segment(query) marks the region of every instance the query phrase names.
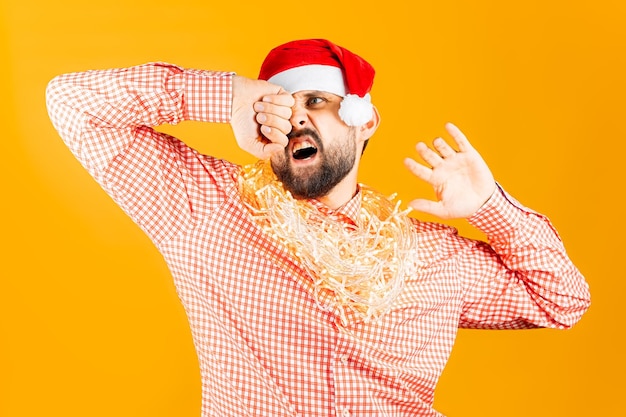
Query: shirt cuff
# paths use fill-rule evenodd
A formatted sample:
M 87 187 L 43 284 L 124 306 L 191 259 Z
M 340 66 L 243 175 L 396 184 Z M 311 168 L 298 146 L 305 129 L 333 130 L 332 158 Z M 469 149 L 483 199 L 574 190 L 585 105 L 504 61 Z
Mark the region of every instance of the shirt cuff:
M 522 205 L 502 189 L 500 185 L 496 183 L 496 189 L 492 195 L 482 207 L 468 219 L 469 223 L 491 237 L 495 237 L 507 234 L 507 232 L 516 227 L 529 214 L 538 214 Z
M 232 80 L 233 72 L 211 71 L 187 69 L 184 74 L 184 99 L 185 115 L 188 120 L 192 120 L 206 122 L 215 122 L 226 123 L 231 120 L 232 108 Z

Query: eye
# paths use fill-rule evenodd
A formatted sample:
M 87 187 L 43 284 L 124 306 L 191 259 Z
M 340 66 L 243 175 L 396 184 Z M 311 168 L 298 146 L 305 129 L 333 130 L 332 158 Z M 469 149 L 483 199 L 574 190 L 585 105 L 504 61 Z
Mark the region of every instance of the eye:
M 307 106 L 312 107 L 318 106 L 322 104 L 327 101 L 322 97 L 310 97 L 307 101 Z

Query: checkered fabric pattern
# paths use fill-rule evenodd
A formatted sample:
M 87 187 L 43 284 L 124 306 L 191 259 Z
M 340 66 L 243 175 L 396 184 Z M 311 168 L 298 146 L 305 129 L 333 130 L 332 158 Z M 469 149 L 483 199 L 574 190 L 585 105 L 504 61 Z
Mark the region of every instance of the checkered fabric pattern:
M 356 319 L 343 326 L 334 312 L 317 302 L 312 293 L 312 277 L 253 222 L 241 202 L 237 185 L 237 165 L 199 153 L 175 138 L 153 130 L 153 126 L 184 121 L 228 122 L 231 114 L 232 73 L 185 69 L 165 63 L 153 63 L 130 68 L 68 74 L 57 77 L 48 85 L 47 102 L 51 119 L 66 144 L 96 180 L 152 239 L 167 261 L 190 323 L 202 373 L 202 416 L 440 416 L 432 407 L 435 384 L 449 356 L 458 328 L 510 329 L 538 327 L 570 328 L 590 305 L 586 281 L 570 261 L 555 230 L 545 217 L 523 207 L 500 188 L 469 221 L 487 234 L 490 244 L 462 238 L 454 229 L 440 224 L 414 221 L 425 266 L 409 280 L 392 310 L 378 320 L 367 324 Z M 348 222 L 359 212 L 359 194 L 339 212 L 321 206 L 326 215 Z

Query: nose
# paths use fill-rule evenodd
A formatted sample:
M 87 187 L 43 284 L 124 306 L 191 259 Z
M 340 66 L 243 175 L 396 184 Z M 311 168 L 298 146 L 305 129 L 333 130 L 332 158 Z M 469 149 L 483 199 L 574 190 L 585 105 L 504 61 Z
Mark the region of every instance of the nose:
M 300 103 L 297 100 L 295 104 L 292 108 L 292 115 L 290 119 L 291 125 L 295 128 L 302 128 L 307 124 L 308 120 L 308 115 L 305 107 Z

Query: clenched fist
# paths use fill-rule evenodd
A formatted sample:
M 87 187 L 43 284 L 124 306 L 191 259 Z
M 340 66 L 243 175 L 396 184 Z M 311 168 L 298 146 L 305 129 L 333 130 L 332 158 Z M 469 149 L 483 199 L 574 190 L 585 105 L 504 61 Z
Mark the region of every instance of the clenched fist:
M 290 118 L 292 113 L 291 109 L 295 102 L 291 94 L 280 87 L 262 80 L 254 80 L 235 75 L 233 81 L 232 115 L 230 123 L 239 147 L 249 153 L 261 159 L 267 159 L 272 153 L 284 149 L 288 142 L 287 135 L 291 130 Z

